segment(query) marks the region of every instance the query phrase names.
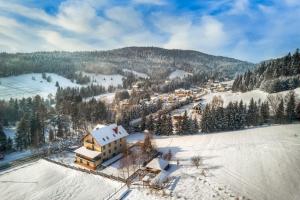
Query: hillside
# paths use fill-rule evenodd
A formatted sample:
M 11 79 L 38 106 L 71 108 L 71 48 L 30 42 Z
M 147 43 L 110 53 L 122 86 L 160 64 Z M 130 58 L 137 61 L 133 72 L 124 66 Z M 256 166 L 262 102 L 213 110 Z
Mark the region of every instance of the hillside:
M 55 72 L 68 78 L 73 78 L 75 70 L 83 70 L 87 72 L 95 72 L 105 74 L 111 74 L 118 73 L 122 75 L 124 69 L 133 70 L 137 72 L 144 73 L 152 77 L 159 78 L 166 78 L 170 74 L 177 69 L 183 70 L 187 72 L 208 71 L 219 72 L 229 77 L 233 77 L 237 73 L 241 73 L 253 68 L 254 64 L 230 58 L 210 55 L 195 51 L 172 49 L 172 50 L 154 47 L 128 47 L 124 48 L 106 51 L 78 52 L 49 52 L 19 53 L 14 54 L 6 53 L 0 53 L 0 76 L 8 76 L 26 73 Z
M 293 55 L 289 54 L 283 57 L 275 59 L 262 62 L 256 69 L 252 71 L 248 71 L 242 75 L 238 75 L 235 80 L 232 87 L 233 91 L 240 91 L 245 92 L 256 88 L 260 88 L 265 91 L 270 92 L 270 93 L 283 91 L 293 89 L 300 86 L 300 54 L 298 48 Z

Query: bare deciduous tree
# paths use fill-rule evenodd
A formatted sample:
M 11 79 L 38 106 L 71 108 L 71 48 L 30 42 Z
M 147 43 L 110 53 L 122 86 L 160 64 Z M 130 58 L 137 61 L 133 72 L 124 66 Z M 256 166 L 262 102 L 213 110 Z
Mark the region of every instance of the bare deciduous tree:
M 201 164 L 202 160 L 200 156 L 193 156 L 191 159 L 193 165 L 197 167 L 198 169 Z

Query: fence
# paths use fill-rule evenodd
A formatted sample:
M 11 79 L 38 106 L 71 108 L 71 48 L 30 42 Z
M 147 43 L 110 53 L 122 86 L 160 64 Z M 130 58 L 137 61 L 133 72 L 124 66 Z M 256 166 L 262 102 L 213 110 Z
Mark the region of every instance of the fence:
M 52 160 L 48 158 L 43 158 L 43 159 L 48 161 L 62 166 L 65 167 L 76 170 L 86 173 L 97 175 L 107 178 L 117 181 L 121 182 L 126 183 L 126 179 L 119 177 L 110 175 L 97 171 L 89 170 L 81 168 L 76 167 L 69 165 L 59 162 Z

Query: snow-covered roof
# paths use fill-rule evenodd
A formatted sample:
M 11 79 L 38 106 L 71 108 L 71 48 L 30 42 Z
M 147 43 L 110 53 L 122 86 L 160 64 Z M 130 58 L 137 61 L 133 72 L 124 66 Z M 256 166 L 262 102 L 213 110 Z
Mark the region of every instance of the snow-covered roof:
M 162 170 L 153 180 L 152 178 L 151 184 L 159 184 L 159 185 L 166 181 L 168 177 L 168 172 L 164 170 Z
M 148 168 L 160 170 L 164 170 L 168 165 L 169 164 L 168 161 L 164 160 L 160 158 L 155 158 L 150 162 L 148 163 L 146 167 Z
M 79 148 L 74 151 L 76 153 L 87 157 L 93 159 L 99 155 L 101 154 L 101 152 L 95 151 L 90 150 L 83 146 Z
M 117 126 L 116 124 L 104 125 L 98 124 L 93 130 L 91 133 L 92 137 L 94 137 L 98 144 L 102 146 L 103 146 L 110 143 L 114 141 L 125 137 L 129 135 L 128 134 L 127 132 L 121 125 Z

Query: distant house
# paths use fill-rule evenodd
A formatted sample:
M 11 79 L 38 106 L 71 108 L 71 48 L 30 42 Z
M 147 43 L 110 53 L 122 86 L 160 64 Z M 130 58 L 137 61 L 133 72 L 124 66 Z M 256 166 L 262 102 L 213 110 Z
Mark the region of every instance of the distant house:
M 119 125 L 114 124 L 109 125 L 97 125 L 91 132 L 86 134 L 83 138 L 83 146 L 79 148 L 74 151 L 76 153 L 75 162 L 76 163 L 91 169 L 96 169 L 98 165 L 99 165 L 104 161 L 113 157 L 122 151 L 126 145 L 126 138 L 128 135 L 127 131 L 123 127 Z
M 176 89 L 175 91 L 175 95 L 178 97 L 189 97 L 193 96 L 193 91 L 189 90 L 181 89 Z
M 203 111 L 205 107 L 204 104 L 203 104 L 200 102 L 196 104 L 193 106 L 193 112 L 194 112 L 198 114 L 202 114 Z
M 169 162 L 161 158 L 154 158 L 153 160 L 149 162 L 146 166 L 146 169 L 152 172 L 157 173 L 158 173 L 164 170 L 167 170 L 169 166 Z

